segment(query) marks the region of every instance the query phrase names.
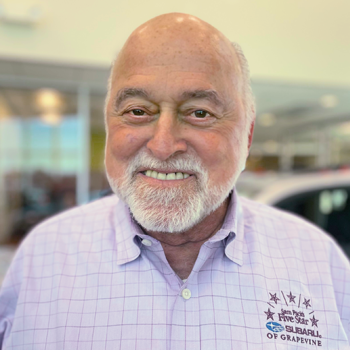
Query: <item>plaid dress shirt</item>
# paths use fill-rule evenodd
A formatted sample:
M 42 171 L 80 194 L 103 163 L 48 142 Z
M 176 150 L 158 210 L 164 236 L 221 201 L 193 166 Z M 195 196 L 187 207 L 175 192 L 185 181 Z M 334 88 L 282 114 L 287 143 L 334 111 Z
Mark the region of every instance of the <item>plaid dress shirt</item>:
M 295 217 L 272 208 L 238 197 L 234 190 L 222 228 L 211 238 L 203 244 L 191 274 L 185 282 L 178 277 L 167 262 L 160 242 L 145 234 L 132 218 L 126 205 L 114 195 L 71 210 L 46 221 L 33 230 L 20 246 L 4 281 L 0 295 L 0 344 L 5 350 L 78 349 L 101 350 L 106 349 L 213 350 L 238 349 L 350 349 L 350 263 L 333 239 L 315 227 Z

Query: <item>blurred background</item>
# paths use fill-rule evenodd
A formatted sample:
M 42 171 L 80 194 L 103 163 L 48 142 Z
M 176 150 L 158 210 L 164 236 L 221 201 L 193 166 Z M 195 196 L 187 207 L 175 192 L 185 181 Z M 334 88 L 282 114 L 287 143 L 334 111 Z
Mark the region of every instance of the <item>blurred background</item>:
M 159 0 L 100 1 L 88 3 L 82 0 L 0 0 L 0 281 L 18 244 L 34 225 L 53 214 L 100 197 L 108 192 L 103 163 L 104 138 L 103 107 L 110 64 L 130 33 L 138 26 L 152 17 L 169 12 L 183 12 L 195 15 L 215 26 L 231 40 L 241 45 L 250 64 L 253 89 L 256 97 L 257 119 L 254 140 L 247 166 L 237 185 L 241 194 L 295 213 L 311 221 L 333 235 L 349 255 L 350 234 L 350 2 L 346 0 L 293 0 L 217 0 L 214 7 L 212 1 L 194 0 L 163 1 Z

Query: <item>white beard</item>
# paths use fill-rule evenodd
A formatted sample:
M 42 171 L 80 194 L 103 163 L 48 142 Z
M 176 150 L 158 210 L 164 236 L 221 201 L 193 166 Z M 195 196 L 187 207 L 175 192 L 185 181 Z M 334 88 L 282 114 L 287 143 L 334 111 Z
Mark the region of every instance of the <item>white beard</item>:
M 148 231 L 178 233 L 188 230 L 200 222 L 207 216 L 218 208 L 229 195 L 234 186 L 238 176 L 237 172 L 225 183 L 220 185 L 210 183 L 208 172 L 201 164 L 197 157 L 187 154 L 163 162 L 153 158 L 144 151 L 140 151 L 134 159 L 130 162 L 124 175 L 120 178 L 112 178 L 107 172 L 107 177 L 113 192 L 128 205 L 133 216 L 138 223 Z M 136 176 L 138 172 L 136 171 L 141 168 L 154 168 L 159 169 L 172 168 L 193 173 L 197 176 L 183 185 L 170 188 L 164 188 L 152 186 L 145 182 L 140 176 Z

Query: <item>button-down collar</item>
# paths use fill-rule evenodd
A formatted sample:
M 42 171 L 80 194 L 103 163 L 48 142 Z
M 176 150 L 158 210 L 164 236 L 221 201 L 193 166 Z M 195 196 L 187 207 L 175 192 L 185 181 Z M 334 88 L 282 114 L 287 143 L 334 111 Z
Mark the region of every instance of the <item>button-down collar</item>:
M 119 199 L 116 205 L 114 213 L 114 225 L 116 229 L 116 238 L 117 260 L 117 264 L 120 265 L 127 263 L 136 259 L 140 254 L 140 248 L 138 243 L 136 240 L 137 235 L 143 234 L 142 230 L 139 225 L 137 225 L 130 214 L 129 208 L 127 206 L 123 201 Z
M 225 254 L 229 259 L 238 264 L 241 265 L 243 264 L 243 258 L 244 236 L 244 225 L 243 210 L 239 199 L 237 195 L 235 190 L 233 190 L 223 226 L 222 225 L 222 230 L 230 231 L 226 241 Z

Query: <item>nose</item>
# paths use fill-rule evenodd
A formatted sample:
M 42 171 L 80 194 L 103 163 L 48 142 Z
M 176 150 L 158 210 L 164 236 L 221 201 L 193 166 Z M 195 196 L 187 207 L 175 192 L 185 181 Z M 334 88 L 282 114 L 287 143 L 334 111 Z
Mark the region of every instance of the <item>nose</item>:
M 147 144 L 147 147 L 155 157 L 162 161 L 168 160 L 166 159 L 177 154 L 186 152 L 187 148 L 187 144 L 185 140 L 181 138 L 180 133 L 180 129 L 181 127 L 178 122 L 176 116 L 171 113 L 161 113 L 161 114 L 154 126 L 153 134 Z

